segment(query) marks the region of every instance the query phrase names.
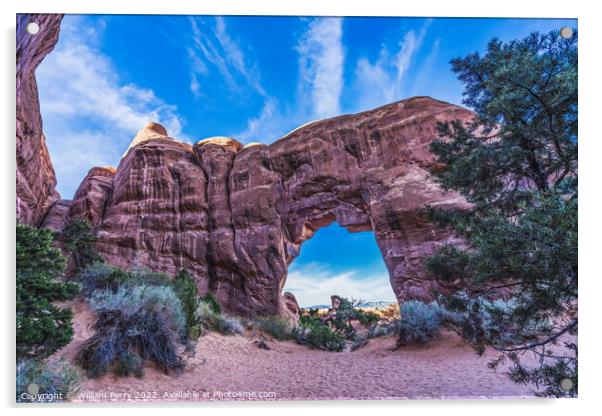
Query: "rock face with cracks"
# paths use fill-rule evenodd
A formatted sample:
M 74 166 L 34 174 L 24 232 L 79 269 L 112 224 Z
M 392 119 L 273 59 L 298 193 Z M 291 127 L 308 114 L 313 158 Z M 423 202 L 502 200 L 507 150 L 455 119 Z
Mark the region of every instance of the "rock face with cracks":
M 361 113 L 311 123 L 297 129 L 270 145 L 255 143 L 244 146 L 233 138 L 214 137 L 199 141 L 192 146 L 172 139 L 160 124 L 150 123 L 137 134 L 116 168 L 92 168 L 82 182 L 71 201 L 60 200 L 55 188 L 56 181 L 44 140 L 33 71 L 57 41 L 60 15 L 29 16 L 20 19 L 18 32 L 17 83 L 17 213 L 22 222 L 60 230 L 69 220 L 82 219 L 89 221 L 98 236 L 97 249 L 107 262 L 124 268 L 144 267 L 173 274 L 184 267 L 193 275 L 201 293 L 213 292 L 226 310 L 245 315 L 264 314 L 295 315 L 299 308 L 292 294 L 282 294 L 289 264 L 299 255 L 303 243 L 319 229 L 335 221 L 351 232 L 373 231 L 389 273 L 391 286 L 399 301 L 410 299 L 432 300 L 435 292 L 446 290 L 426 275 L 423 260 L 443 244 L 458 241 L 454 235 L 428 222 L 425 213 L 426 207 L 465 208 L 469 206 L 459 194 L 442 191 L 429 173 L 436 165 L 428 146 L 437 136 L 436 123 L 458 119 L 468 122 L 474 115 L 466 109 L 427 97 L 415 97 Z M 32 18 L 39 19 L 45 34 L 37 38 L 26 38 L 22 23 Z
M 116 170 L 92 169 L 78 190 L 69 211 L 69 216 L 88 219 L 98 232 L 98 251 L 110 263 L 124 267 L 147 267 L 173 274 L 183 267 L 195 276 L 201 293 L 212 291 L 228 311 L 243 314 L 290 314 L 294 301 L 282 295 L 288 267 L 299 254 L 302 244 L 319 229 L 336 221 L 351 232 L 373 231 L 389 273 L 392 287 L 399 301 L 410 299 L 431 300 L 435 292 L 444 290 L 426 277 L 423 260 L 442 244 L 456 241 L 453 235 L 430 224 L 425 217 L 425 208 L 429 206 L 463 208 L 469 206 L 461 196 L 441 190 L 428 172 L 434 167 L 434 157 L 428 150 L 430 142 L 437 137 L 436 122 L 455 119 L 470 120 L 473 114 L 463 108 L 425 97 L 416 97 L 362 113 L 312 123 L 296 130 L 271 145 L 243 146 L 233 138 L 219 137 L 204 139 L 191 146 L 174 140 L 155 124 L 149 125 L 139 133 Z
M 32 14 L 28 15 L 17 15 L 16 73 L 16 213 L 19 220 L 26 224 L 37 226 L 42 223 L 51 206 L 61 198 L 55 189 L 56 183 L 55 173 L 51 162 L 42 128 L 37 86 L 34 71 L 43 59 L 54 47 L 58 39 L 60 23 L 63 15 Z M 26 28 L 29 23 L 37 23 L 41 31 L 34 35 L 30 34 Z

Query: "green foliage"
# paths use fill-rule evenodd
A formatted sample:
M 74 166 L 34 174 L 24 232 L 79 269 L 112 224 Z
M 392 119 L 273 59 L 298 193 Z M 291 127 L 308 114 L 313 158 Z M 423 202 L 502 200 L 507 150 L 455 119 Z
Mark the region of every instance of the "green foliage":
M 364 325 L 373 328 L 380 320 L 380 316 L 372 311 L 365 311 L 358 308 L 360 301 L 352 299 L 340 298 L 340 304 L 334 315 L 329 315 L 321 317 L 316 309 L 312 309 L 301 314 L 298 327 L 294 329 L 292 333 L 298 343 L 329 351 L 343 351 L 347 340 L 352 340 L 352 348 L 365 345 L 367 338 L 358 336 L 350 321 L 357 320 Z M 368 337 L 375 335 L 375 330 L 369 331 Z
M 200 323 L 201 326 L 208 330 L 214 330 L 226 335 L 242 334 L 244 331 L 242 324 L 238 318 L 225 315 L 221 313 L 216 313 L 212 303 L 201 300 L 199 303 L 196 313 L 196 317 Z
M 215 314 L 221 314 L 221 309 L 220 305 L 214 295 L 210 292 L 207 293 L 207 294 L 201 297 L 201 301 L 202 301 L 208 304 Z
M 356 335 L 356 331 L 351 324 L 351 321 L 357 320 L 363 325 L 368 326 L 377 323 L 380 319 L 379 315 L 371 311 L 364 311 L 357 306 L 362 303 L 360 300 L 348 299 L 343 297 L 334 317 L 330 317 L 325 321 L 334 328 L 337 333 L 344 335 L 348 339 L 352 338 Z
M 61 359 L 53 362 L 46 362 L 39 360 L 30 360 L 18 361 L 16 369 L 16 402 L 21 403 L 44 402 L 60 402 L 69 400 L 69 397 L 79 391 L 79 385 L 81 378 L 78 370 L 70 365 L 67 361 Z M 38 396 L 33 396 L 29 394 L 28 387 L 33 383 L 39 385 Z
M 287 340 L 293 338 L 293 328 L 292 324 L 289 319 L 284 318 L 279 316 L 270 316 L 257 319 L 257 322 L 262 330 L 275 338 L 279 340 Z
M 509 359 L 512 364 L 510 375 L 516 381 L 533 383 L 542 389 L 542 395 L 576 396 L 576 388 L 566 392 L 558 387 L 558 381 L 569 377 L 577 386 L 577 346 L 571 339 L 577 332 L 577 36 L 567 40 L 552 32 L 546 35 L 535 33 L 522 40 L 505 43 L 495 40 L 490 42 L 485 55 L 473 54 L 452 61 L 453 69 L 465 85 L 464 102 L 476 111 L 474 123 L 464 124 L 458 121 L 439 126 L 442 140 L 433 142 L 431 149 L 444 167 L 434 172 L 443 187 L 460 191 L 474 206 L 469 212 L 430 211 L 431 217 L 443 226 L 452 227 L 466 238 L 467 248 L 445 246 L 426 262 L 427 269 L 433 277 L 447 284 L 463 283 L 470 290 L 442 299 L 446 307 L 464 315 L 457 323 L 459 331 L 481 354 L 488 344 L 502 353 L 492 366 Z M 536 368 L 525 368 L 520 361 L 520 355 L 528 350 L 542 358 Z M 491 302 L 489 298 L 502 295 L 511 300 L 502 304 Z
M 60 251 L 52 246 L 54 235 L 49 229 L 38 230 L 26 225 L 17 224 L 16 233 L 16 337 L 17 359 L 41 358 L 46 357 L 69 342 L 73 336 L 72 323 L 72 310 L 54 305 L 54 302 L 67 300 L 75 296 L 79 290 L 79 285 L 72 283 L 64 283 L 54 279 L 61 275 L 65 266 L 65 260 Z
M 80 270 L 96 262 L 102 261 L 101 257 L 97 254 L 93 244 L 96 242 L 96 237 L 93 232 L 92 228 L 88 222 L 84 220 L 74 220 L 67 224 L 60 234 L 59 239 L 64 249 L 72 255 L 77 269 Z
M 171 288 L 166 286 L 144 286 L 121 286 L 114 292 L 110 290 L 96 291 L 89 300 L 90 305 L 97 315 L 94 325 L 95 335 L 85 342 L 77 357 L 77 361 L 88 373 L 90 377 L 100 377 L 112 368 L 116 376 L 126 376 L 132 374 L 139 377 L 143 376 L 143 362 L 148 359 L 165 371 L 183 369 L 183 361 L 178 352 L 178 343 L 183 343 L 185 338 L 186 320 L 182 310 L 180 301 Z
M 199 303 L 198 291 L 196 283 L 186 270 L 181 270 L 170 284 L 174 292 L 179 299 L 182 306 L 182 310 L 186 318 L 187 334 L 187 338 L 191 340 L 196 340 L 200 334 L 199 327 L 200 323 L 197 318 L 196 313 Z
M 530 201 L 531 189 L 544 190 L 566 186 L 576 192 L 577 159 L 577 35 L 566 41 L 556 31 L 545 35 L 535 33 L 522 40 L 505 43 L 495 39 L 490 42 L 484 57 L 476 53 L 452 60 L 452 68 L 465 85 L 464 102 L 478 113 L 475 122 L 467 126 L 457 122 L 440 125 L 440 133 L 452 141 L 441 140 L 433 143 L 432 150 L 446 167 L 438 173 L 442 185 L 448 188 L 460 190 L 468 199 L 479 207 L 495 206 L 510 212 L 514 211 L 519 201 Z
M 345 345 L 345 337 L 342 335 L 332 330 L 329 326 L 324 324 L 319 321 L 307 321 L 300 324 L 300 326 L 293 331 L 296 341 L 301 344 L 308 345 L 319 349 L 338 352 L 342 351 Z
M 327 320 L 328 323 L 333 326 L 336 332 L 343 335 L 346 338 L 352 338 L 356 332 L 350 321 L 358 318 L 358 309 L 355 308 L 360 301 L 352 300 L 345 298 L 341 298 L 340 305 L 334 317 Z
M 375 324 L 380 320 L 380 316 L 376 313 L 372 311 L 366 311 L 359 309 L 358 309 L 356 313 L 356 317 L 362 325 L 367 326 L 369 326 Z
M 128 271 L 99 262 L 93 264 L 77 274 L 75 279 L 81 283 L 82 287 L 82 294 L 87 297 L 91 296 L 95 291 L 104 290 L 115 291 L 122 286 L 127 286 L 132 287 L 140 285 L 167 286 L 172 285 L 172 279 L 167 275 L 163 273 L 151 271 L 147 269 L 135 269 Z
M 374 324 L 369 327 L 367 334 L 367 338 L 374 338 L 389 335 L 397 331 L 397 321 L 393 322 L 387 322 L 380 324 Z
M 439 333 L 444 317 L 444 311 L 442 307 L 435 302 L 428 304 L 415 300 L 411 300 L 401 304 L 400 309 L 401 319 L 397 322 L 396 329 L 398 338 L 397 343 L 397 347 L 415 344 L 423 344 L 439 335 Z
M 81 283 L 82 287 L 82 294 L 87 297 L 91 296 L 96 290 L 105 290 L 116 291 L 119 286 L 132 283 L 132 279 L 129 273 L 119 268 L 110 266 L 104 263 L 94 263 L 76 275 L 75 279 Z
M 189 349 L 201 333 L 201 323 L 197 315 L 200 300 L 198 296 L 196 283 L 186 270 L 182 270 L 172 279 L 166 274 L 145 269 L 136 269 L 127 271 L 101 263 L 95 263 L 78 273 L 77 278 L 84 288 L 83 292 L 97 315 L 96 334 L 80 352 L 78 360 L 91 376 L 98 377 L 112 369 L 117 376 L 134 375 L 141 378 L 145 361 L 150 360 L 166 371 L 182 369 L 184 363 L 178 353 L 178 344 L 185 344 Z M 221 326 L 228 330 L 230 322 L 220 322 Z

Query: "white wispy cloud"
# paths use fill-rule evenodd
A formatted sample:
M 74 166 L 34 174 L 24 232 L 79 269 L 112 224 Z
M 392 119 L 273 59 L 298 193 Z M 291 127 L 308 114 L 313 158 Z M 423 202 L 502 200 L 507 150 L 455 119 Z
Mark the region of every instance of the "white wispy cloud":
M 259 114 L 248 119 L 246 128 L 242 131 L 232 134 L 238 139 L 244 142 L 257 141 L 269 143 L 277 139 L 298 126 L 317 119 L 340 115 L 340 98 L 343 87 L 344 51 L 342 40 L 342 18 L 316 18 L 308 21 L 307 25 L 296 46 L 298 57 L 299 73 L 295 102 L 288 105 L 264 92 L 264 103 Z
M 356 111 L 368 109 L 404 98 L 404 84 L 406 74 L 416 53 L 421 47 L 431 20 L 427 20 L 418 32 L 411 30 L 405 33 L 402 39 L 396 46 L 396 50 L 392 51 L 384 44 L 376 61 L 372 62 L 367 58 L 360 58 L 356 63 L 354 89 L 357 101 L 354 106 Z
M 343 86 L 344 49 L 342 42 L 342 18 L 316 18 L 310 22 L 298 45 L 300 77 L 299 82 L 299 98 L 303 100 L 307 97 L 311 108 L 311 112 L 314 117 L 327 117 L 340 114 L 340 97 Z
M 188 49 L 191 67 L 191 90 L 196 97 L 202 95 L 202 83 L 199 79 L 209 76 L 212 68 L 216 68 L 231 92 L 240 93 L 249 88 L 256 93 L 265 96 L 265 91 L 261 83 L 260 73 L 254 61 L 246 57 L 240 44 L 230 36 L 223 17 L 217 16 L 209 22 L 203 18 L 195 17 L 190 17 L 190 21 L 192 45 Z
M 153 90 L 129 83 L 124 83 L 110 59 L 97 49 L 98 38 L 104 27 L 102 19 L 96 26 L 81 22 L 81 17 L 67 15 L 62 22 L 59 42 L 54 51 L 48 55 L 36 71 L 44 129 L 52 160 L 58 179 L 58 188 L 64 198 L 70 198 L 81 180 L 91 167 L 101 165 L 116 165 L 137 131 L 150 121 L 162 123 L 173 137 L 181 137 L 182 121 L 175 106 L 167 103 L 156 95 Z
M 283 117 L 281 111 L 278 107 L 278 102 L 272 97 L 267 97 L 262 108 L 260 113 L 256 117 L 252 117 L 247 120 L 246 128 L 242 131 L 233 134 L 238 140 L 244 143 L 255 141 L 267 143 L 276 139 L 282 129 Z
M 301 306 L 309 306 L 329 303 L 331 294 L 368 301 L 395 301 L 395 296 L 390 285 L 389 276 L 385 274 L 362 276 L 358 270 L 352 270 L 336 273 L 329 270 L 326 266 L 314 263 L 300 267 L 292 267 L 289 272 L 284 290 L 293 293 Z

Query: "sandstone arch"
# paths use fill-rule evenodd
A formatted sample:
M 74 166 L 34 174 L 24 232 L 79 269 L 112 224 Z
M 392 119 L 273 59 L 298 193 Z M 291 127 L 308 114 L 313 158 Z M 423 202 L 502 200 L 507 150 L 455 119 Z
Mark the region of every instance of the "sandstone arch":
M 47 35 L 34 42 L 18 41 L 22 46 L 17 62 L 17 215 L 24 222 L 58 228 L 71 218 L 86 218 L 94 225 L 98 235 L 98 249 L 108 262 L 125 267 L 141 266 L 172 273 L 184 267 L 193 273 L 202 291 L 213 291 L 226 309 L 239 314 L 263 314 L 286 313 L 291 303 L 290 296 L 284 299 L 281 293 L 288 266 L 298 254 L 300 245 L 318 229 L 336 220 L 350 231 L 372 230 L 388 269 L 393 290 L 400 301 L 410 298 L 429 299 L 439 286 L 425 277 L 422 260 L 439 245 L 455 238 L 446 231 L 435 228 L 424 219 L 424 208 L 429 205 L 466 208 L 466 203 L 458 194 L 442 192 L 428 173 L 433 166 L 433 156 L 428 150 L 429 143 L 436 138 L 436 122 L 455 119 L 470 120 L 473 114 L 466 109 L 427 97 L 415 97 L 358 114 L 341 116 L 304 125 L 270 145 L 243 146 L 231 138 L 212 138 L 191 146 L 170 138 L 160 125 L 152 124 L 138 134 L 117 168 L 93 168 L 85 178 L 71 201 L 58 200 L 52 166 L 44 145 L 33 69 L 56 43 L 61 16 L 46 16 Z M 24 36 L 20 20 L 18 36 Z
M 301 244 L 317 230 L 335 221 L 350 231 L 373 231 L 388 269 L 393 289 L 399 301 L 409 298 L 430 299 L 437 285 L 425 277 L 422 260 L 440 244 L 454 239 L 447 231 L 436 229 L 423 218 L 426 205 L 467 206 L 458 194 L 442 192 L 428 173 L 434 162 L 427 145 L 436 137 L 436 122 L 446 120 L 471 118 L 471 113 L 465 109 L 426 97 L 416 97 L 362 113 L 316 122 L 296 130 L 271 145 L 244 147 L 231 138 L 210 138 L 189 146 L 166 136 L 150 138 L 133 146 L 115 171 L 110 192 L 94 192 L 111 172 L 92 170 L 78 190 L 70 211 L 72 217 L 103 218 L 97 227 L 99 239 L 98 249 L 109 262 L 125 267 L 144 266 L 174 274 L 180 268 L 187 268 L 195 274 L 201 290 L 212 290 L 227 309 L 240 314 L 266 314 L 283 313 L 287 310 L 281 294 L 289 265 L 299 253 Z

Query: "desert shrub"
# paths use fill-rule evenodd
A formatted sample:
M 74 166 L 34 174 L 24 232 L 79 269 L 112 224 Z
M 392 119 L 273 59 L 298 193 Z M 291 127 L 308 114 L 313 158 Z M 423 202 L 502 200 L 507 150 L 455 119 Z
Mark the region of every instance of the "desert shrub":
M 393 303 L 378 311 L 380 315 L 383 320 L 391 321 L 400 319 L 400 311 L 399 304 L 397 303 Z
M 321 325 L 322 323 L 318 314 L 316 313 L 312 313 L 312 311 L 316 311 L 316 309 L 312 309 L 314 310 L 310 310 L 307 314 L 301 314 L 299 321 L 299 325 L 302 326 L 309 327 L 315 325 Z
M 72 366 L 65 360 L 61 359 L 53 362 L 46 362 L 39 360 L 25 360 L 17 363 L 16 372 L 16 401 L 19 403 L 40 402 L 59 402 L 68 400 L 70 395 L 75 394 L 79 389 L 80 375 L 78 370 Z M 39 396 L 33 397 L 29 394 L 28 387 L 34 382 L 39 388 L 37 393 Z
M 126 271 L 117 267 L 114 267 L 101 262 L 96 262 L 77 274 L 76 278 L 81 284 L 83 288 L 82 293 L 87 297 L 91 295 L 96 291 L 108 290 L 114 292 L 122 286 L 127 286 L 132 287 L 141 285 L 158 286 L 166 286 L 170 285 L 172 281 L 168 275 L 160 272 L 154 272 L 143 268 Z
M 184 270 L 180 271 L 173 280 L 166 274 L 145 269 L 135 269 L 131 271 L 125 271 L 117 267 L 113 267 L 103 263 L 94 263 L 78 274 L 77 278 L 82 285 L 82 294 L 87 297 L 91 296 L 97 291 L 108 291 L 115 292 L 121 287 L 150 286 L 170 286 L 180 301 L 186 320 L 186 336 L 193 340 L 198 338 L 199 329 L 195 314 L 199 300 L 195 280 Z
M 345 345 L 345 337 L 342 335 L 332 330 L 328 325 L 320 324 L 312 324 L 308 326 L 299 326 L 294 332 L 295 338 L 298 343 L 311 346 L 320 349 L 330 351 L 342 351 Z
M 243 325 L 239 319 L 235 317 L 225 315 L 221 313 L 216 313 L 211 304 L 201 300 L 196 311 L 196 316 L 201 326 L 208 330 L 215 330 L 225 335 L 242 334 L 244 331 Z
M 55 279 L 63 273 L 65 265 L 65 258 L 61 254 L 59 250 L 53 247 L 54 233 L 46 229 L 36 229 L 26 225 L 17 224 L 16 229 L 16 339 L 17 359 L 43 358 L 48 356 L 69 342 L 73 336 L 72 323 L 73 312 L 68 308 L 63 308 L 55 305 L 55 301 L 63 301 L 73 297 L 79 292 L 79 285 L 71 282 L 65 283 Z
M 236 317 L 220 314 L 217 320 L 215 325 L 215 329 L 221 333 L 227 335 L 239 334 L 239 335 L 243 334 L 244 330 L 243 326 L 240 320 Z
M 78 362 L 92 378 L 101 376 L 111 369 L 118 376 L 136 375 L 143 376 L 143 365 L 146 360 L 150 361 L 166 372 L 170 370 L 180 370 L 183 366 L 183 361 L 178 352 L 178 344 L 185 340 L 186 319 L 183 313 L 180 301 L 171 288 L 164 286 L 122 286 L 115 292 L 108 290 L 94 292 L 88 302 L 97 315 L 94 325 L 95 335 L 85 342 L 77 357 Z
M 98 262 L 91 265 L 76 275 L 76 278 L 80 283 L 82 287 L 82 293 L 85 297 L 89 297 L 97 290 L 103 291 L 105 290 L 116 291 L 120 285 L 128 283 L 131 279 L 128 272 L 116 267 L 110 266 L 104 263 Z
M 362 325 L 368 326 L 377 323 L 380 319 L 380 315 L 374 311 L 368 310 L 357 309 L 356 312 L 356 317 Z
M 415 300 L 411 300 L 402 304 L 400 308 L 401 318 L 397 324 L 397 332 L 398 338 L 397 343 L 397 347 L 405 345 L 418 344 L 425 343 L 438 335 L 443 319 L 443 308 L 439 304 L 435 302 L 428 304 Z
M 196 340 L 200 334 L 199 322 L 196 313 L 199 303 L 198 291 L 196 283 L 188 273 L 187 271 L 181 270 L 171 283 L 171 286 L 180 301 L 184 315 L 186 319 L 186 335 L 189 340 Z
M 172 283 L 172 278 L 168 275 L 164 273 L 160 272 L 153 271 L 145 268 L 135 268 L 128 272 L 129 276 L 127 284 L 132 285 L 147 285 L 164 286 L 168 286 Z
M 215 314 L 221 314 L 221 307 L 214 295 L 210 292 L 207 293 L 207 294 L 201 297 L 201 301 L 202 301 L 208 304 Z
M 271 316 L 267 317 L 263 317 L 256 320 L 261 330 L 262 330 L 275 338 L 279 340 L 287 340 L 292 338 L 293 336 L 292 332 L 293 328 L 292 324 L 289 319 L 283 317 L 277 316 Z
M 369 338 L 373 338 L 390 335 L 396 331 L 397 326 L 397 322 L 391 322 L 387 323 L 383 323 L 375 324 L 371 325 L 368 329 L 367 336 Z

